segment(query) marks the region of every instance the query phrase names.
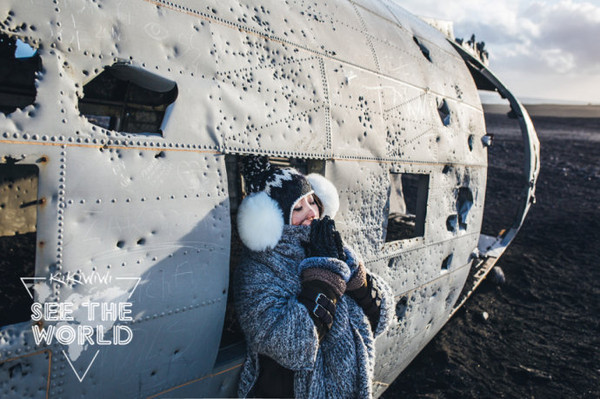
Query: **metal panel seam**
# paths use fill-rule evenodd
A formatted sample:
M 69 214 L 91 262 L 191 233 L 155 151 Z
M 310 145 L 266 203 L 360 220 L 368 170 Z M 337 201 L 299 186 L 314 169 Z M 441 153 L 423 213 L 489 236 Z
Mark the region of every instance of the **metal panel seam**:
M 168 3 L 163 0 L 142 0 L 157 6 L 162 6 L 171 9 L 172 11 L 184 13 L 194 17 L 202 18 L 210 22 L 215 22 L 231 29 L 236 29 L 254 35 L 263 39 L 290 45 L 302 50 L 348 65 L 363 71 L 369 72 L 415 89 L 427 91 L 441 97 L 446 97 L 444 94 L 433 91 L 428 88 L 423 88 L 410 83 L 382 73 L 336 57 L 306 47 L 277 37 L 266 35 L 244 26 L 219 18 L 209 16 L 196 10 L 192 10 L 176 5 L 172 3 Z M 468 107 L 481 112 L 483 111 L 475 105 L 467 103 L 459 99 L 453 99 Z
M 205 379 L 214 377 L 234 370 L 240 367 L 244 364 L 240 363 L 220 372 L 207 375 L 184 383 L 168 389 L 148 397 L 146 399 L 152 399 L 157 397 L 161 395 L 172 391 L 177 389 Z

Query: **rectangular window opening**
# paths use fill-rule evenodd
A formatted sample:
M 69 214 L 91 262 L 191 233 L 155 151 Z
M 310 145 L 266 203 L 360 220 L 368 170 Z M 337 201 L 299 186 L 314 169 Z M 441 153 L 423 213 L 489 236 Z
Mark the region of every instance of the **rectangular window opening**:
M 0 165 L 0 255 L 0 275 L 2 275 L 2 289 L 0 289 L 0 327 L 30 320 L 31 314 L 30 309 L 33 301 L 22 283 L 20 278 L 35 277 L 37 206 L 39 202 L 37 197 L 39 169 L 34 165 L 17 165 L 11 158 L 5 158 Z
M 42 63 L 41 58 L 34 49 L 16 38 L 0 33 L 0 113 L 7 115 L 12 113 L 18 109 L 22 109 L 34 103 L 37 93 L 37 89 L 35 83 L 35 75 L 42 70 Z
M 178 88 L 175 82 L 147 70 L 127 64 L 117 63 L 104 69 L 101 73 L 88 82 L 83 88 L 84 95 L 78 105 L 81 114 L 87 118 L 90 123 L 106 129 L 133 134 L 139 134 L 163 136 L 162 128 L 169 111 L 169 107 L 172 107 L 178 96 Z
M 385 242 L 389 242 L 424 236 L 426 212 L 428 197 L 429 175 L 424 174 L 400 173 L 390 172 L 390 192 L 388 202 L 388 217 L 385 232 Z

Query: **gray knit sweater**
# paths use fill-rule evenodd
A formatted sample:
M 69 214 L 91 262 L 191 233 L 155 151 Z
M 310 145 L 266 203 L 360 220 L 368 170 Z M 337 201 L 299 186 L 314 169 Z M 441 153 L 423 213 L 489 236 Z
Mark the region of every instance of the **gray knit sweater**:
M 274 249 L 261 252 L 247 252 L 236 271 L 234 291 L 237 313 L 246 338 L 248 351 L 241 375 L 238 395 L 245 398 L 255 383 L 259 374 L 258 353 L 269 356 L 281 365 L 294 371 L 294 389 L 296 398 L 370 398 L 375 355 L 374 338 L 368 319 L 353 299 L 345 295 L 338 301 L 333 326 L 319 344 L 316 328 L 306 307 L 296 299 L 301 290 L 300 272 L 309 262 L 311 267 L 319 266 L 332 270 L 348 266 L 351 273 L 358 261 L 353 255 L 345 263 L 333 258 L 308 258 L 305 262 L 305 252 L 301 242 L 308 241 L 311 226 L 285 226 L 282 238 Z M 382 298 L 381 313 L 375 336 L 381 334 L 389 325 L 393 311 L 393 297 L 389 287 L 380 277 L 375 276 Z M 347 270 L 339 270 L 340 274 L 347 274 Z

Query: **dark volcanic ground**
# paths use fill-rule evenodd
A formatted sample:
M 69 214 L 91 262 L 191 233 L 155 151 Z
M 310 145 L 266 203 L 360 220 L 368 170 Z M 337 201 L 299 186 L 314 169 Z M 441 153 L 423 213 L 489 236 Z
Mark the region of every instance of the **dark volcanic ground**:
M 537 188 L 537 200 L 516 239 L 497 263 L 504 271 L 506 283 L 500 286 L 486 280 L 466 304 L 390 387 L 383 398 L 600 398 L 600 230 L 600 114 L 598 118 L 578 118 L 539 116 L 533 118 L 541 143 L 541 170 Z M 486 203 L 486 219 L 482 231 L 490 234 L 498 222 L 512 218 L 514 206 L 502 196 L 514 192 L 514 182 L 518 181 L 522 156 L 520 137 L 514 121 L 508 121 L 501 114 L 485 115 L 489 132 L 495 134 L 495 143 L 490 152 L 490 165 Z M 481 316 L 485 310 L 490 318 L 484 322 Z

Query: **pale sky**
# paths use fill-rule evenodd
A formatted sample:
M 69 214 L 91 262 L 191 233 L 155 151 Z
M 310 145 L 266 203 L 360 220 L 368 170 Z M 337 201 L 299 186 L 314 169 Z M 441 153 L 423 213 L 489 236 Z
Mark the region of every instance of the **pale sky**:
M 600 104 L 600 0 L 395 0 L 399 5 L 416 15 L 453 21 L 455 36 L 467 39 L 474 33 L 477 41 L 483 41 L 490 56 L 490 68 L 518 98 L 533 98 L 589 102 Z

